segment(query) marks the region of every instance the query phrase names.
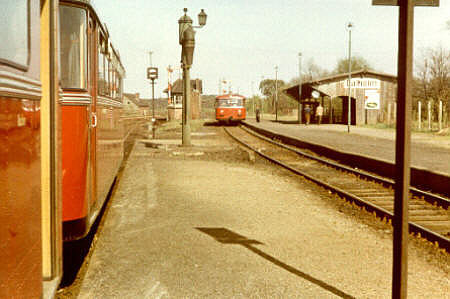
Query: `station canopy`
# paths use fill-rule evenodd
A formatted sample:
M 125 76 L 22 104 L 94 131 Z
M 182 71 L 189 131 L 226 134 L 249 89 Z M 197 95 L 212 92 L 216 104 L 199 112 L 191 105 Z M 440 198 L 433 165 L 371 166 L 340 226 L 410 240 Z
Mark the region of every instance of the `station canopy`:
M 301 85 L 302 90 L 301 95 L 301 100 L 304 101 L 305 99 L 309 99 L 321 97 L 330 96 L 329 95 L 315 88 L 311 82 L 306 82 Z M 283 89 L 283 92 L 292 98 L 297 101 L 299 101 L 299 84 L 297 84 Z

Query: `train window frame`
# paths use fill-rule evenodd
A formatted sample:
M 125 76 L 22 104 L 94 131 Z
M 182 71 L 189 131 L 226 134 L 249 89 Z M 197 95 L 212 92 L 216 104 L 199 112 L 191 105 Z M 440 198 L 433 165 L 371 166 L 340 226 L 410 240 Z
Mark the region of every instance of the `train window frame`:
M 15 61 L 5 58 L 0 57 L 0 64 L 1 64 L 12 67 L 25 72 L 28 71 L 30 63 L 31 57 L 30 53 L 31 51 L 31 19 L 30 4 L 30 0 L 25 0 L 26 2 L 26 15 L 27 13 L 26 22 L 27 22 L 26 29 L 26 33 L 27 35 L 26 40 L 27 44 L 26 63 L 25 65 Z
M 96 74 L 98 84 L 97 85 L 97 94 L 101 96 L 109 96 L 108 91 L 109 87 L 108 76 L 108 58 L 107 60 L 108 52 L 108 41 L 106 33 L 105 34 L 102 30 L 99 26 L 98 35 L 98 41 L 97 45 L 98 49 L 97 54 L 98 58 L 97 59 L 98 63 L 97 64 L 97 76 Z M 102 87 L 100 89 L 100 78 L 99 74 L 102 73 L 104 82 Z M 100 66 L 102 71 L 100 73 Z
M 84 24 L 85 28 L 84 33 L 84 41 L 85 39 L 84 45 L 85 49 L 84 50 L 84 78 L 82 87 L 67 87 L 63 86 L 62 81 L 62 74 L 61 76 L 61 87 L 66 90 L 81 91 L 85 92 L 88 91 L 89 85 L 89 58 L 88 39 L 89 11 L 87 8 L 82 6 L 69 4 L 65 4 L 63 5 L 59 5 L 59 9 L 62 7 L 67 7 L 76 8 L 85 12 L 85 20 Z M 62 64 L 61 51 L 61 45 L 60 48 L 60 64 Z M 62 29 L 60 27 L 59 31 L 60 37 Z M 59 39 L 59 43 L 61 43 L 61 36 Z M 62 73 L 62 65 L 60 71 Z M 79 73 L 80 77 L 81 77 L 81 72 Z

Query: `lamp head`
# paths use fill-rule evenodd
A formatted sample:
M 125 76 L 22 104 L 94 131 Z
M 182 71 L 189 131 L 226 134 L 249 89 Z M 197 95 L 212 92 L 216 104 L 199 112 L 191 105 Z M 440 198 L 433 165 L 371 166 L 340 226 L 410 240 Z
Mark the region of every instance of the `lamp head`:
M 354 25 L 352 22 L 348 22 L 346 25 L 346 29 L 349 31 L 351 31 L 353 29 Z
M 199 24 L 201 27 L 205 25 L 206 23 L 207 18 L 207 14 L 204 11 L 204 9 L 201 9 L 201 11 L 198 15 L 198 20 Z
M 185 14 L 178 20 L 179 26 L 179 44 L 181 45 L 182 43 L 183 33 L 186 29 L 186 28 L 191 26 L 193 22 L 191 18 L 186 14 L 187 12 L 187 8 L 184 8 L 184 12 Z

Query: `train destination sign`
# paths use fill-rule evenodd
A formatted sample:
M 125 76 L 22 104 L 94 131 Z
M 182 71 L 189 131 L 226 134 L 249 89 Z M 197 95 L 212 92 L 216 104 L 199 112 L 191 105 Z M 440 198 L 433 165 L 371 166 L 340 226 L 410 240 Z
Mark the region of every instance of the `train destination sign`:
M 378 5 L 395 6 L 399 6 L 399 4 L 400 0 L 372 0 L 372 5 Z M 414 2 L 414 6 L 439 6 L 439 0 L 415 0 Z

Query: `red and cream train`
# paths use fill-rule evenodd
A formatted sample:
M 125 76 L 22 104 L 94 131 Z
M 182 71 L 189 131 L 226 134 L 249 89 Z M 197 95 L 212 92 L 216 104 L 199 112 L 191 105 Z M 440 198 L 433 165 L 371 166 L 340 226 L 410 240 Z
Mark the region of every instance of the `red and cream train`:
M 246 115 L 245 102 L 246 98 L 244 96 L 237 94 L 227 94 L 223 95 L 215 97 L 215 106 L 216 120 L 221 123 L 224 122 L 229 123 L 234 122 L 238 122 L 246 119 Z
M 103 204 L 116 175 L 123 157 L 124 145 L 128 127 L 122 114 L 122 82 L 125 72 L 118 52 L 111 44 L 108 32 L 88 0 L 16 0 L 2 2 L 2 28 L 0 32 L 0 262 L 0 298 L 45 298 L 43 285 L 56 286 L 62 274 L 62 241 L 82 238 L 89 230 Z M 56 288 L 50 287 L 50 292 Z

